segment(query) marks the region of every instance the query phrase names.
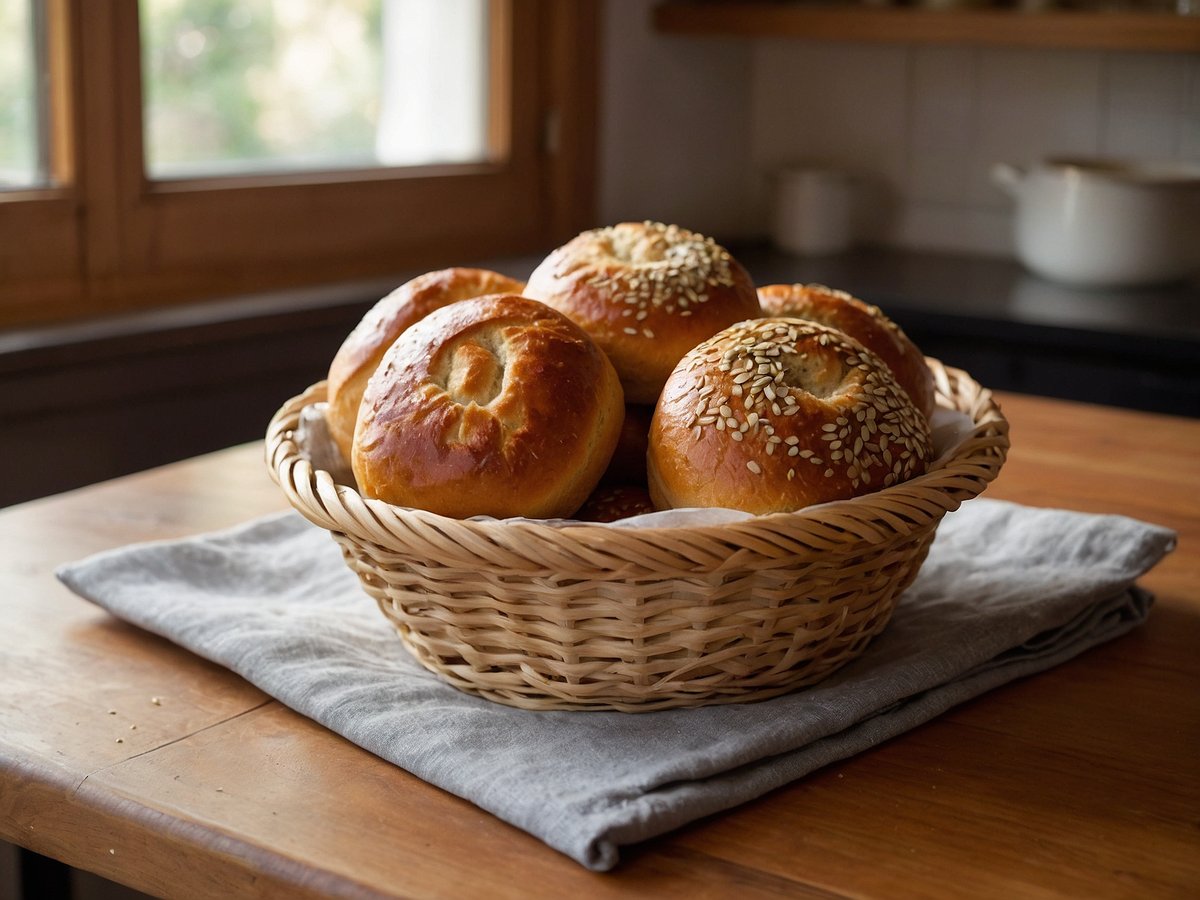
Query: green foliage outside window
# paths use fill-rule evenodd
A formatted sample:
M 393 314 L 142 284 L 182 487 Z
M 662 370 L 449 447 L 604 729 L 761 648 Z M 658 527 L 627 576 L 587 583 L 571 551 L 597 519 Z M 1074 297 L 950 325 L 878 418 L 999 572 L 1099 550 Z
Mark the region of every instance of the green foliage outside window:
M 372 161 L 381 81 L 381 0 L 141 0 L 141 15 L 148 165 L 152 173 L 293 167 L 318 164 L 353 165 Z

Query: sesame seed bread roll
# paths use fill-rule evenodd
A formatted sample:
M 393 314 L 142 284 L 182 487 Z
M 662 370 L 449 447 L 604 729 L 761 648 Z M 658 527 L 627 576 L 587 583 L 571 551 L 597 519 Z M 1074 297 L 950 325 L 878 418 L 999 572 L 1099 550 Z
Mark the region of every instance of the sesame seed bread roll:
M 530 276 L 525 294 L 558 309 L 586 330 L 613 361 L 630 402 L 654 404 L 672 368 L 689 349 L 728 325 L 761 314 L 753 283 L 741 265 L 713 240 L 674 225 L 648 222 L 627 223 L 586 231 L 549 255 Z
M 879 358 L 839 331 L 806 320 L 781 318 L 741 322 L 704 342 L 684 357 L 668 379 L 652 423 L 648 461 L 649 491 L 656 507 L 725 507 L 761 514 L 789 511 L 822 502 L 851 498 L 922 474 L 932 453 L 928 423 Z
M 330 433 L 348 463 L 359 405 L 367 381 L 394 340 L 409 327 L 434 310 L 454 302 L 490 294 L 521 293 L 525 284 L 488 270 L 465 268 L 450 268 L 418 276 L 393 291 L 373 306 L 341 345 L 330 366 L 327 385 L 328 401 L 326 417 Z
M 933 413 L 936 397 L 933 377 L 922 353 L 903 331 L 876 306 L 865 302 L 846 292 L 817 284 L 779 284 L 760 287 L 757 292 L 765 315 L 771 317 L 792 317 L 805 319 L 836 328 L 858 341 L 884 361 L 917 407 L 928 417 Z
M 409 328 L 391 346 L 365 388 L 352 451 L 352 467 L 363 495 L 462 519 L 477 515 L 543 517 L 571 516 L 594 490 L 612 455 L 622 424 L 624 404 L 620 383 L 607 357 L 577 325 L 545 305 L 516 295 L 492 295 L 442 307 Z

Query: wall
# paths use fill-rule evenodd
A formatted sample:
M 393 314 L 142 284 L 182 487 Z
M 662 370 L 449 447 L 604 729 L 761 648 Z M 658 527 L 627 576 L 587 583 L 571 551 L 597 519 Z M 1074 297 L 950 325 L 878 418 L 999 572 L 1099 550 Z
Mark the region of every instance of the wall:
M 604 4 L 604 33 L 602 39 L 598 207 L 600 223 L 653 219 L 678 223 L 715 235 L 738 235 L 753 232 L 757 225 L 754 208 L 747 200 L 751 171 L 751 122 L 749 101 L 753 59 L 750 42 L 710 38 L 697 41 L 664 38 L 650 31 L 650 0 L 612 0 Z
M 1008 199 L 990 183 L 988 171 L 995 162 L 1027 163 L 1048 155 L 1097 155 L 1200 160 L 1200 55 L 828 43 L 778 39 L 714 39 L 656 35 L 650 28 L 651 0 L 623 0 L 607 4 L 601 130 L 601 220 L 656 216 L 730 239 L 763 236 L 769 219 L 770 173 L 782 164 L 830 159 L 869 177 L 874 203 L 865 228 L 874 241 L 897 246 L 1000 255 L 1010 254 Z

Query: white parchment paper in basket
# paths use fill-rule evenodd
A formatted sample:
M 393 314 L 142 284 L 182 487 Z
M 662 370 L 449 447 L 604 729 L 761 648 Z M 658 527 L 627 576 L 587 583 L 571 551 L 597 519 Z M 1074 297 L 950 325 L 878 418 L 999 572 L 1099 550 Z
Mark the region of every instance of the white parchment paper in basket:
M 773 700 L 630 715 L 616 712 L 529 712 L 502 706 L 452 688 L 415 663 L 361 587 L 327 533 L 292 511 L 193 539 L 120 548 L 62 568 L 58 575 L 71 589 L 117 615 L 237 672 L 281 702 L 417 776 L 478 805 L 594 870 L 615 866 L 621 846 L 662 834 L 695 819 L 736 806 L 820 768 L 874 746 L 1004 682 L 1050 668 L 1135 627 L 1147 617 L 1152 599 L 1134 583 L 1174 545 L 1173 532 L 1123 517 L 1088 515 L 975 499 L 945 518 L 916 581 L 902 596 L 890 623 L 861 656 L 818 685 Z
M 295 439 L 300 453 L 316 468 L 329 472 L 337 483 L 356 486 L 355 478 L 340 450 L 329 435 L 325 418 L 326 403 L 320 402 L 304 407 Z M 718 525 L 750 518 L 750 514 L 738 510 L 713 508 L 696 509 L 662 510 L 661 511 L 632 517 L 612 523 L 587 523 L 623 527 L 661 527 Z M 931 419 L 934 459 L 928 468 L 935 469 L 947 459 L 972 432 L 974 425 L 969 416 L 955 410 L 937 408 Z M 572 524 L 572 520 L 542 520 L 538 523 L 565 526 Z M 819 505 L 808 508 L 818 509 Z

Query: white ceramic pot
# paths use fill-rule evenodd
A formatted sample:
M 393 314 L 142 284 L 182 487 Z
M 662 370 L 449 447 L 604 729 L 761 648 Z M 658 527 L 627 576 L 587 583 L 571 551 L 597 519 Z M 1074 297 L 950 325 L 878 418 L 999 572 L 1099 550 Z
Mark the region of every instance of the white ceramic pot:
M 805 256 L 836 254 L 849 249 L 855 241 L 855 210 L 858 187 L 857 179 L 849 173 L 827 168 L 788 168 L 777 173 L 772 228 L 773 243 L 785 252 Z
M 1200 164 L 1177 163 L 1141 164 L 1099 160 L 1048 160 L 1027 168 L 998 163 L 992 170 L 992 179 L 1015 199 L 1015 244 L 1018 258 L 1035 273 L 1067 283 L 1096 286 L 1128 286 L 1179 280 L 1200 269 Z

